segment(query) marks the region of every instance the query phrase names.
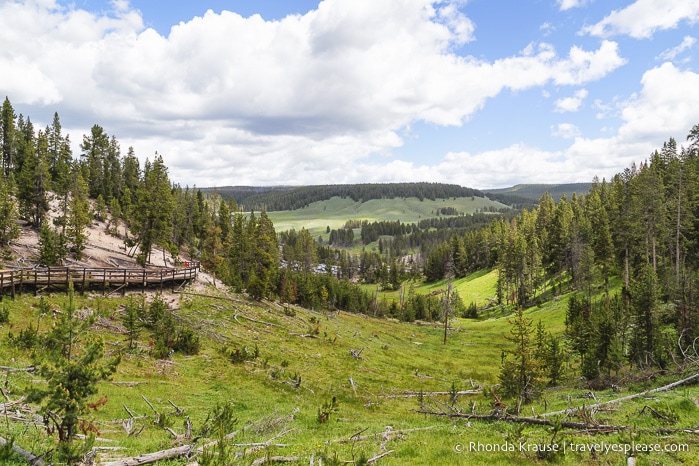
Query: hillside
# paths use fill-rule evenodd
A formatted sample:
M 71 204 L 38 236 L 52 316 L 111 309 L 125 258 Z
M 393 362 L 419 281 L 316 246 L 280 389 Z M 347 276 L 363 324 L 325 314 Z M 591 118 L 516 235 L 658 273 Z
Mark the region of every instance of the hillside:
M 597 438 L 573 428 L 554 435 L 545 428 L 458 417 L 475 413 L 486 417 L 500 402 L 489 393 L 497 385 L 502 352 L 509 347 L 510 317 L 503 308 L 485 320 L 451 319 L 444 345 L 444 326 L 439 322 L 400 323 L 395 320 L 341 312 L 320 312 L 270 301 L 256 302 L 203 280 L 176 293 L 166 292 L 161 296 L 173 323 L 193 330 L 201 343 L 197 352 L 189 355 L 178 352 L 162 358 L 152 357 L 153 330 L 143 326 L 130 350 L 127 309 L 145 296 L 144 316 L 157 296 L 154 292 L 131 291 L 124 297 L 109 298 L 98 291 L 74 298 L 79 314 L 97 317 L 88 333 L 106 341 L 105 356 L 123 355 L 113 379 L 98 384 L 102 405 L 86 418 L 96 431 L 95 450 L 97 464 L 126 465 L 125 459 L 145 453 L 199 451 L 196 464 L 184 457 L 170 460 L 169 465 L 211 464 L 198 448 L 216 449 L 217 433 L 203 430 L 211 417 L 228 408 L 234 419 L 221 423 L 229 437 L 220 453 L 235 459 L 226 464 L 264 464 L 269 457 L 288 464 L 338 464 L 342 461 L 388 465 L 423 464 L 541 464 L 536 446 L 569 445 L 568 451 L 543 455 L 557 464 L 600 464 L 583 448 L 599 441 L 627 446 L 631 438 L 623 430 Z M 3 374 L 5 403 L 0 409 L 8 421 L 0 423 L 0 438 L 14 438 L 16 445 L 42 455 L 54 446 L 41 427 L 31 423 L 38 408 L 23 401 L 22 395 L 42 377 L 23 368 L 32 366 L 31 351 L 13 344 L 11 336 L 39 321 L 39 329 L 47 329 L 36 297 L 28 294 L 2 302 L 10 321 L 0 326 L 0 370 Z M 634 424 L 634 443 L 699 448 L 692 436 L 679 433 L 672 437 L 659 437 L 654 428 L 672 429 L 695 425 L 699 388 L 691 385 L 676 392 L 670 391 L 618 405 L 612 410 L 599 410 L 597 422 L 610 425 Z M 545 391 L 543 397 L 525 408 L 537 414 L 590 404 L 590 396 L 603 403 L 649 388 L 649 380 L 627 381 L 620 390 L 609 388 L 591 391 L 569 373 L 568 386 Z M 467 299 L 485 303 L 495 295 L 495 272 L 473 274 L 452 284 Z M 525 315 L 557 334 L 563 330 L 568 294 L 527 311 Z M 97 222 L 92 226 L 89 250 L 102 251 L 110 258 L 123 255 Z M 686 464 L 694 456 L 684 451 L 646 453 L 643 458 L 668 464 Z M 57 316 L 66 309 L 67 297 L 62 293 L 42 295 Z M 626 459 L 623 451 L 606 451 L 603 459 L 617 465 Z M 32 233 L 25 231 L 17 247 L 30 250 Z M 447 288 L 444 280 L 419 291 L 431 294 Z M 581 412 L 562 419 L 584 423 L 587 417 Z M 22 460 L 0 458 L 7 465 L 24 464 Z M 653 387 L 677 379 L 655 379 Z M 86 263 L 108 260 L 90 255 Z M 382 293 L 378 299 L 391 299 L 396 294 Z M 517 445 L 515 450 L 497 447 L 510 444 Z M 192 436 L 186 434 L 191 421 Z
M 424 219 L 440 217 L 439 209 L 448 208 L 454 208 L 459 214 L 472 214 L 478 212 L 496 212 L 502 209 L 509 209 L 507 205 L 482 197 L 471 196 L 467 197 L 428 199 L 421 200 L 416 197 L 381 199 L 374 199 L 366 201 L 355 201 L 349 198 L 333 197 L 327 200 L 314 202 L 300 209 L 289 211 L 268 211 L 268 215 L 273 222 L 277 231 L 306 228 L 316 235 L 325 233 L 328 226 L 332 229 L 341 228 L 348 220 L 387 221 L 400 221 L 407 224 L 416 223 Z
M 208 192 L 215 191 L 224 198 L 232 198 L 245 210 L 255 210 L 280 211 L 301 209 L 316 202 L 329 200 L 334 197 L 352 200 L 356 202 L 367 202 L 373 200 L 387 200 L 416 197 L 420 200 L 432 200 L 450 198 L 474 197 L 485 198 L 484 193 L 474 189 L 450 184 L 424 182 L 420 183 L 351 184 L 347 185 L 326 185 L 291 187 L 282 186 L 268 187 L 235 187 L 205 188 L 201 191 Z M 502 194 L 499 200 L 504 203 L 510 204 L 510 200 L 506 194 Z M 515 199 L 511 202 L 519 202 Z
M 592 183 L 569 183 L 567 184 L 519 184 L 508 188 L 492 189 L 487 190 L 488 194 L 504 195 L 526 199 L 534 202 L 538 202 L 544 192 L 548 192 L 557 202 L 564 194 L 569 200 L 575 192 L 578 195 L 586 193 L 590 190 Z

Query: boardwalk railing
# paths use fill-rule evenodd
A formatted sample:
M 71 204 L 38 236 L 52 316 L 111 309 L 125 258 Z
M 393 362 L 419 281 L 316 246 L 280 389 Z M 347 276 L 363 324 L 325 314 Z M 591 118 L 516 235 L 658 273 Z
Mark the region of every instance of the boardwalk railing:
M 158 284 L 161 288 L 167 284 L 174 284 L 178 282 L 185 282 L 196 278 L 200 264 L 196 262 L 188 262 L 185 267 L 163 268 L 94 268 L 72 267 L 53 267 L 29 269 L 0 270 L 0 299 L 8 288 L 13 298 L 17 289 L 21 292 L 26 287 L 33 287 L 35 292 L 41 288 L 46 288 L 54 286 L 66 286 L 71 282 L 82 291 L 92 286 L 101 285 L 104 291 L 108 287 L 116 286 L 120 288 L 132 285 L 148 286 Z

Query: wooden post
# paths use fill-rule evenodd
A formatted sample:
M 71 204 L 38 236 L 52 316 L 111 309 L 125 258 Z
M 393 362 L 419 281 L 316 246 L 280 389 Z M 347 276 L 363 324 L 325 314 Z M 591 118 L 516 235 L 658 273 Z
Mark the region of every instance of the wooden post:
M 83 268 L 82 283 L 81 291 L 81 295 L 84 294 L 86 287 L 86 268 Z
M 3 297 L 4 283 L 4 272 L 0 272 L 0 302 L 1 302 Z
M 15 299 L 15 273 L 16 272 L 12 271 L 11 276 L 11 280 L 12 284 L 11 287 L 11 295 L 13 302 Z

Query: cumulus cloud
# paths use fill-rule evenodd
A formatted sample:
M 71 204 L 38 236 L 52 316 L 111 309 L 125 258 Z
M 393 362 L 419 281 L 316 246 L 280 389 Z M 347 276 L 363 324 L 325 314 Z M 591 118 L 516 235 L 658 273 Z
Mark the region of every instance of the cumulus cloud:
M 324 0 L 314 11 L 269 22 L 256 15 L 246 18 L 232 12 L 208 13 L 173 27 L 166 37 L 144 26 L 140 13 L 123 0 L 114 0 L 112 11 L 97 15 L 50 0 L 19 0 L 0 3 L 0 87 L 16 105 L 60 106 L 59 114 L 73 116 L 77 135 L 96 122 L 120 140 L 123 147 L 134 146 L 139 154 L 163 153 L 174 178 L 188 184 L 262 184 L 281 179 L 294 183 L 362 181 L 361 176 L 401 179 L 425 170 L 394 163 L 379 174 L 367 160 L 372 154 L 387 154 L 402 144 L 403 130 L 419 120 L 434 125 L 462 125 L 491 99 L 506 90 L 518 91 L 552 83 L 558 86 L 578 86 L 600 79 L 625 63 L 615 42 L 603 40 L 595 51 L 575 46 L 560 54 L 550 43 L 532 43 L 517 55 L 490 61 L 455 54 L 453 49 L 474 39 L 475 26 L 459 7 L 464 1 L 402 0 Z M 451 177 L 450 165 L 425 169 L 436 176 Z M 533 160 L 535 149 L 522 150 Z
M 547 151 L 522 143 L 514 144 L 505 148 L 477 153 L 461 152 L 448 153 L 438 164 L 427 167 L 407 166 L 406 171 L 411 174 L 421 171 L 427 174 L 430 180 L 447 180 L 484 189 L 509 186 L 519 183 L 536 183 L 590 181 L 595 176 L 608 179 L 615 174 L 634 163 L 638 164 L 672 136 L 681 143 L 694 124 L 699 123 L 699 95 L 693 92 L 699 85 L 699 74 L 678 69 L 672 63 L 666 63 L 658 67 L 647 71 L 641 80 L 642 90 L 630 100 L 615 104 L 619 109 L 623 123 L 611 137 L 593 138 L 583 137 L 576 126 L 569 123 L 561 123 L 552 128 L 552 135 L 573 140 L 568 147 L 557 151 Z
M 699 74 L 689 71 L 683 71 L 668 62 L 646 72 L 642 79 L 642 91 L 627 103 L 622 111 L 622 116 L 626 123 L 620 128 L 619 135 L 627 140 L 634 140 L 653 141 L 657 144 L 669 137 L 684 138 L 693 124 L 699 123 L 699 95 L 695 92 L 699 85 Z
M 557 0 L 557 3 L 559 6 L 560 11 L 565 11 L 570 9 L 577 8 L 587 5 L 587 0 Z
M 552 131 L 552 135 L 566 139 L 573 138 L 577 136 L 580 136 L 581 132 L 579 128 L 575 125 L 570 123 L 559 123 Z
M 588 93 L 587 89 L 580 89 L 571 97 L 560 99 L 555 102 L 555 111 L 560 112 L 575 112 L 579 110 L 582 104 L 583 100 L 587 97 Z
M 672 63 L 667 63 L 647 71 L 641 81 L 642 87 L 640 92 L 632 98 L 619 104 L 623 123 L 613 136 L 605 138 L 586 138 L 576 133 L 576 127 L 566 123 L 559 124 L 552 133 L 557 136 L 574 138 L 570 146 L 558 152 L 547 152 L 521 145 L 511 147 L 498 151 L 469 155 L 460 154 L 461 158 L 480 168 L 471 176 L 488 182 L 481 170 L 486 170 L 492 159 L 518 170 L 514 176 L 502 173 L 495 176 L 501 180 L 492 187 L 506 186 L 527 180 L 540 183 L 552 180 L 575 181 L 589 181 L 595 176 L 608 178 L 633 163 L 638 163 L 646 158 L 665 141 L 672 137 L 682 142 L 694 124 L 699 123 L 699 95 L 691 91 L 699 86 L 699 74 L 678 69 Z M 480 187 L 490 187 L 476 184 Z
M 676 28 L 683 21 L 693 24 L 699 20 L 699 3 L 695 1 L 679 0 L 638 0 L 621 10 L 615 10 L 599 22 L 593 25 L 583 28 L 582 32 L 594 36 L 607 37 L 615 35 L 627 35 L 639 39 L 649 38 L 657 31 Z

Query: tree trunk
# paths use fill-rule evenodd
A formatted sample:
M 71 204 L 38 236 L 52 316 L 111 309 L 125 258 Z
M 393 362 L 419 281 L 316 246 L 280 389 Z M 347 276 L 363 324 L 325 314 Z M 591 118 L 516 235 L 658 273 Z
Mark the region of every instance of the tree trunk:
M 177 447 L 152 453 L 139 455 L 138 457 L 127 458 L 111 462 L 101 463 L 101 466 L 136 466 L 154 463 L 161 460 L 176 458 L 188 455 L 194 450 L 194 445 L 186 445 Z
M 13 445 L 12 448 L 13 451 L 23 457 L 30 465 L 35 466 L 45 466 L 45 462 L 39 457 L 28 451 L 27 451 L 16 445 Z M 8 442 L 4 438 L 0 437 L 0 447 L 4 447 Z

